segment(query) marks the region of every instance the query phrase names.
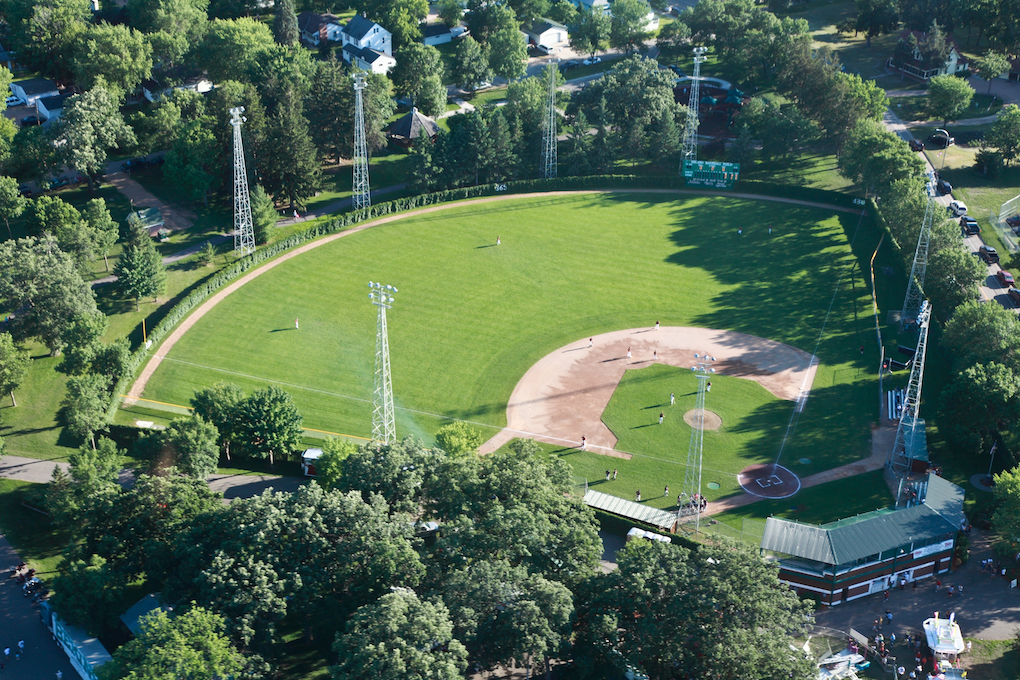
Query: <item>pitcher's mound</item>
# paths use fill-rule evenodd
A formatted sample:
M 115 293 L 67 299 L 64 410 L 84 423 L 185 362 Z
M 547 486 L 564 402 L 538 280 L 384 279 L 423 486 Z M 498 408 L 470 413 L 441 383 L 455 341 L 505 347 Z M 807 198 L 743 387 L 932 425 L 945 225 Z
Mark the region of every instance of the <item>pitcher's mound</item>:
M 762 498 L 779 499 L 786 498 L 795 494 L 801 489 L 801 483 L 799 477 L 784 467 L 779 465 L 764 464 L 749 466 L 738 474 L 738 483 L 748 493 Z
M 704 412 L 704 430 L 716 430 L 720 428 L 721 424 L 721 419 L 716 413 L 706 410 Z M 687 424 L 694 427 L 697 410 L 693 409 L 684 414 L 684 419 Z

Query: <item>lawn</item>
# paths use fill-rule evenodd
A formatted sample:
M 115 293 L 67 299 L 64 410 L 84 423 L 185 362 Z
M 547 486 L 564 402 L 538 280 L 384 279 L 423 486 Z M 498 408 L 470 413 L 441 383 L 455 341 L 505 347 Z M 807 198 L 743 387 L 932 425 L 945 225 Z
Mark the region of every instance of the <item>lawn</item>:
M 826 455 L 809 457 L 837 464 L 866 456 L 874 403 L 876 352 L 857 353 L 869 330 L 870 295 L 857 274 L 837 282 L 852 258 L 846 239 L 858 225 L 857 215 L 724 197 L 678 199 L 660 193 L 523 198 L 482 206 L 469 205 L 401 220 L 310 251 L 241 288 L 194 325 L 156 372 L 143 395 L 149 399 L 185 405 L 195 390 L 219 380 L 229 380 L 249 391 L 274 381 L 292 393 L 309 427 L 364 436 L 370 431 L 375 310 L 364 298 L 368 280 L 388 282 L 400 289 L 389 322 L 398 432 L 431 440 L 431 434 L 450 417 L 470 421 L 490 436 L 505 423 L 506 400 L 519 378 L 538 358 L 580 337 L 661 320 L 663 324 L 727 328 L 788 343 L 815 353 L 822 359 L 810 403 L 796 431 L 797 447 L 826 449 Z M 786 425 L 789 404 L 775 400 L 783 415 L 770 414 L 767 404 L 744 418 L 762 456 L 773 456 Z M 577 453 L 570 456 L 577 472 L 586 476 L 606 466 L 603 456 Z M 878 237 L 859 236 L 857 257 L 869 257 Z M 778 236 L 766 241 L 764 230 L 747 227 L 772 222 Z M 300 332 L 293 329 L 293 317 L 302 319 Z M 634 464 L 654 465 L 636 457 Z M 504 245 L 493 247 L 498 234 Z
M 928 97 L 925 93 L 911 96 L 898 96 L 890 98 L 890 105 L 902 121 L 926 121 L 932 118 L 927 110 L 928 104 Z M 975 94 L 969 107 L 954 119 L 958 121 L 982 117 L 996 114 L 1003 106 L 1002 100 L 996 97 L 982 94 Z
M 22 559 L 35 569 L 40 579 L 51 580 L 57 573 L 57 566 L 61 560 L 61 553 L 71 538 L 66 532 L 54 530 L 48 516 L 26 507 L 23 502 L 38 508 L 41 503 L 40 495 L 45 487 L 39 484 L 6 479 L 0 479 L 0 531 L 8 540 Z
M 405 183 L 409 169 L 410 155 L 405 151 L 391 146 L 378 151 L 370 158 L 369 171 L 370 182 L 373 190 Z M 307 200 L 305 208 L 308 211 L 319 210 L 351 197 L 353 181 L 352 177 L 353 167 L 349 162 L 323 174 L 323 187 L 319 194 Z M 399 194 L 394 194 L 379 200 L 390 200 Z M 338 207 L 335 212 L 342 210 Z M 347 210 L 349 206 L 341 209 Z

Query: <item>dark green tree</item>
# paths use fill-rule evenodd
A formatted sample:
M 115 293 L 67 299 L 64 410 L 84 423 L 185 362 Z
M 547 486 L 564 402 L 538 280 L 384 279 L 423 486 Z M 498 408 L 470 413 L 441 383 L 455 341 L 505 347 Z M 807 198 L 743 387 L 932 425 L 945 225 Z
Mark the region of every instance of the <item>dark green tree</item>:
M 210 193 L 218 186 L 218 179 L 216 174 L 218 154 L 215 145 L 215 137 L 208 125 L 208 120 L 200 119 L 187 124 L 178 133 L 176 138 L 165 156 L 164 173 L 167 179 L 176 185 L 184 188 L 187 194 L 194 200 L 200 200 L 207 206 Z
M 436 445 L 452 457 L 464 457 L 476 455 L 484 440 L 481 432 L 462 421 L 456 421 L 440 428 L 436 433 Z
M 209 23 L 203 44 L 195 50 L 196 62 L 208 72 L 209 76 L 214 82 L 229 81 L 247 82 L 260 61 L 267 59 L 269 54 L 277 47 L 270 27 L 249 17 L 233 19 L 215 19 Z
M 811 623 L 811 607 L 777 579 L 777 565 L 763 561 L 753 550 L 735 545 L 700 545 L 695 551 L 674 544 L 634 542 L 617 554 L 619 568 L 610 574 L 597 577 L 586 585 L 580 598 L 575 662 L 579 668 L 613 667 L 623 671 L 628 665 L 652 677 L 673 677 L 678 667 L 698 676 L 731 677 L 780 677 L 807 680 L 817 674 L 812 661 L 791 648 L 791 640 L 804 634 Z
M 943 119 L 943 127 L 947 126 L 949 119 L 955 119 L 968 108 L 975 92 L 966 80 L 952 75 L 943 75 L 933 77 L 929 80 L 927 113 L 934 117 Z
M 524 36 L 518 28 L 509 28 L 496 31 L 490 35 L 488 44 L 489 48 L 489 66 L 493 74 L 508 81 L 523 77 L 526 71 L 526 65 L 528 57 L 527 46 Z
M 988 89 L 986 94 L 990 94 L 991 82 L 1009 69 L 1011 63 L 1004 54 L 989 50 L 983 57 L 979 58 L 973 62 L 974 69 L 979 77 L 988 83 Z
M 1013 429 L 1020 418 L 1016 397 L 1020 389 L 1020 377 L 1009 367 L 997 362 L 971 366 L 956 375 L 941 397 L 941 415 L 951 441 L 963 451 L 974 454 L 985 448 L 984 443 L 993 441 L 999 433 Z
M 108 209 L 104 198 L 95 198 L 86 203 L 82 216 L 91 233 L 93 250 L 96 255 L 102 254 L 106 268 L 106 272 L 110 271 L 107 255 L 110 249 L 116 242 L 119 236 L 119 227 L 112 217 Z
M 894 0 L 858 0 L 857 5 L 858 12 L 856 23 L 856 30 L 865 32 L 866 38 L 866 46 L 870 48 L 872 39 L 882 34 L 893 30 L 899 25 L 899 4 Z
M 608 49 L 611 29 L 611 19 L 609 15 L 601 10 L 586 6 L 582 6 L 575 21 L 571 26 L 569 34 L 571 48 L 576 51 L 594 56 L 598 52 Z
M 674 21 L 660 28 L 655 45 L 659 51 L 659 62 L 675 62 L 687 57 L 690 52 L 691 31 L 687 25 L 680 21 Z
M 957 308 L 952 318 L 946 323 L 942 343 L 948 356 L 952 358 L 953 371 L 960 372 L 973 365 L 998 362 L 1011 367 L 1020 366 L 1020 320 L 1000 305 L 987 305 L 977 301 L 970 301 Z
M 463 89 L 473 93 L 475 87 L 493 76 L 489 64 L 488 48 L 478 43 L 471 35 L 461 39 L 456 50 L 455 62 L 453 76 L 456 83 Z
M 269 242 L 279 217 L 272 199 L 260 185 L 256 185 L 250 193 L 250 197 L 254 235 L 257 244 L 263 245 Z
M 150 451 L 154 456 L 150 461 L 151 470 L 157 471 L 167 468 L 173 468 L 187 476 L 203 481 L 216 470 L 219 457 L 218 440 L 219 434 L 215 426 L 198 415 L 189 418 L 174 419 L 164 431 L 148 436 L 153 439 Z
M 16 342 L 22 342 L 29 338 L 37 338 L 49 348 L 52 355 L 56 357 L 63 345 L 62 335 L 74 318 L 84 314 L 94 313 L 97 309 L 93 292 L 90 286 L 84 282 L 70 256 L 62 252 L 54 238 L 44 236 L 0 243 L 0 262 L 5 263 L 0 269 L 0 299 L 4 299 L 8 308 L 20 310 L 9 322 L 7 328 Z
M 165 266 L 151 239 L 145 238 L 128 244 L 114 269 L 114 273 L 118 278 L 118 283 L 128 296 L 136 299 L 136 311 L 140 309 L 140 298 L 152 296 L 154 301 L 166 290 L 167 275 Z
M 299 37 L 298 23 L 296 14 L 294 8 L 293 0 L 281 0 L 276 9 L 276 13 L 274 18 L 273 33 L 275 39 L 278 44 L 289 47 L 297 45 Z
M 488 2 L 484 0 L 468 0 L 466 21 L 468 30 L 472 38 L 483 44 L 487 44 L 491 35 L 501 30 L 520 28 L 521 24 L 513 8 L 507 2 Z
M 194 414 L 213 424 L 217 429 L 219 437 L 219 443 L 228 462 L 231 458 L 230 451 L 231 442 L 236 441 L 239 434 L 239 425 L 238 421 L 241 405 L 246 399 L 244 392 L 237 386 L 230 383 L 218 382 L 213 385 L 196 392 L 191 402 Z
M 990 131 L 986 135 L 986 142 L 1001 154 L 1003 160 L 1008 164 L 1012 164 L 1020 154 L 1020 108 L 1015 104 L 1009 104 L 999 111 Z
M 136 143 L 134 132 L 125 122 L 120 112 L 116 99 L 100 82 L 83 94 L 73 96 L 67 101 L 55 126 L 55 146 L 61 159 L 70 167 L 88 178 L 90 192 L 94 190 L 94 176 L 105 172 L 109 149 L 122 148 Z
M 924 170 L 924 164 L 900 137 L 886 130 L 882 124 L 869 120 L 861 120 L 848 137 L 837 159 L 840 173 L 867 188 L 879 188 L 887 186 L 898 180 L 920 177 Z
M 592 170 L 592 146 L 594 138 L 591 134 L 591 127 L 585 114 L 582 109 L 575 115 L 568 141 L 565 158 L 567 174 L 571 176 L 578 176 L 590 174 Z
M 438 4 L 438 15 L 441 21 L 447 26 L 452 28 L 458 26 L 463 16 L 464 8 L 461 0 L 440 0 Z
M 394 84 L 394 90 L 397 95 L 410 98 L 414 104 L 427 115 L 434 116 L 440 112 L 432 110 L 431 103 L 428 111 L 422 105 L 423 91 L 430 77 L 439 75 L 441 81 L 443 74 L 443 66 L 440 53 L 435 47 L 418 43 L 410 43 L 400 48 L 395 54 L 397 64 L 393 69 L 390 76 Z
M 81 375 L 92 372 L 92 365 L 95 358 L 102 348 L 102 338 L 108 327 L 107 317 L 101 312 L 95 312 L 81 315 L 72 320 L 63 333 L 64 353 L 63 358 L 57 369 L 69 375 Z
M 299 446 L 303 431 L 301 424 L 302 418 L 288 393 L 273 385 L 257 390 L 238 406 L 238 416 L 236 428 L 238 435 L 236 442 L 250 457 L 258 459 L 268 458 L 272 466 L 277 455 L 288 456 Z
M 287 200 L 291 208 L 303 206 L 306 199 L 314 195 L 321 185 L 321 175 L 317 158 L 317 151 L 309 133 L 309 125 L 300 102 L 291 91 L 286 98 L 287 102 L 269 119 L 269 137 L 275 141 L 267 150 L 263 158 L 263 175 L 266 190 L 278 198 Z
M 115 100 L 120 101 L 152 74 L 152 47 L 141 32 L 127 26 L 104 23 L 90 25 L 77 44 L 73 59 L 73 67 L 77 83 L 84 89 L 90 89 L 98 83 L 104 84 Z
M 9 233 L 9 237 L 13 240 L 13 235 L 9 222 L 10 218 L 16 218 L 21 216 L 28 204 L 27 199 L 21 194 L 17 178 L 5 176 L 0 176 L 0 217 L 3 217 Z
M 339 659 L 339 664 L 330 670 L 334 680 L 356 680 L 369 675 L 379 680 L 404 680 L 408 678 L 428 678 L 438 680 L 455 680 L 462 677 L 467 665 L 467 650 L 453 635 L 453 628 L 447 608 L 441 603 L 422 601 L 412 590 L 400 589 L 385 595 L 375 602 L 360 607 L 347 624 L 345 634 L 338 633 L 333 648 Z
M 224 634 L 225 624 L 222 616 L 201 607 L 194 607 L 172 617 L 159 608 L 140 619 L 141 631 L 139 636 L 117 649 L 111 661 L 100 667 L 98 673 L 101 680 L 164 680 L 168 678 L 187 678 L 191 680 L 217 680 L 230 677 L 240 677 L 244 666 L 243 658 Z
M 61 562 L 60 573 L 53 582 L 52 606 L 66 623 L 83 628 L 92 635 L 98 636 L 117 623 L 121 607 L 121 597 L 125 584 L 123 578 L 110 568 L 102 557 L 93 554 L 87 561 L 78 556 Z
M 648 17 L 651 9 L 646 0 L 616 0 L 613 6 L 609 39 L 611 47 L 624 48 L 629 53 L 637 49 L 650 35 L 647 29 Z
M 110 404 L 109 381 L 108 377 L 90 374 L 72 376 L 67 383 L 67 390 L 61 405 L 65 422 L 70 432 L 79 438 L 91 441 L 93 448 L 96 446 L 95 433 L 105 428 L 110 423 L 109 408 Z

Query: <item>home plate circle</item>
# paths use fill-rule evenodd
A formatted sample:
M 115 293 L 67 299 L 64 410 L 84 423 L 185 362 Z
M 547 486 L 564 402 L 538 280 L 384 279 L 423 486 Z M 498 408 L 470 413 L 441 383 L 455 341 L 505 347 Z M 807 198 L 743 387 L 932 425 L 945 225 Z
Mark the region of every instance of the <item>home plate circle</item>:
M 799 477 L 781 465 L 761 464 L 747 467 L 738 474 L 738 483 L 747 493 L 761 498 L 780 499 L 789 497 L 797 493 L 802 486 Z

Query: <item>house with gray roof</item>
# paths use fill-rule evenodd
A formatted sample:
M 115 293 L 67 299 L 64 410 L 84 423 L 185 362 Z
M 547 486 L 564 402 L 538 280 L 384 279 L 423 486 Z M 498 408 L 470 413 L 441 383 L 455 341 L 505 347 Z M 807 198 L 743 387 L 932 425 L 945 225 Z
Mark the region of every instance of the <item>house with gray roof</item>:
M 918 580 L 949 571 L 959 530 L 967 522 L 963 511 L 964 489 L 934 474 L 916 483 L 918 491 L 917 500 L 908 507 L 883 509 L 822 525 L 814 525 L 773 517 L 768 518 L 760 546 L 763 554 L 778 560 L 780 568 L 779 578 L 802 595 L 828 605 L 835 605 L 896 587 L 913 587 Z
M 355 14 L 340 32 L 340 41 L 344 47 L 350 46 L 362 49 L 370 49 L 392 57 L 392 34 L 380 25 L 360 15 Z

